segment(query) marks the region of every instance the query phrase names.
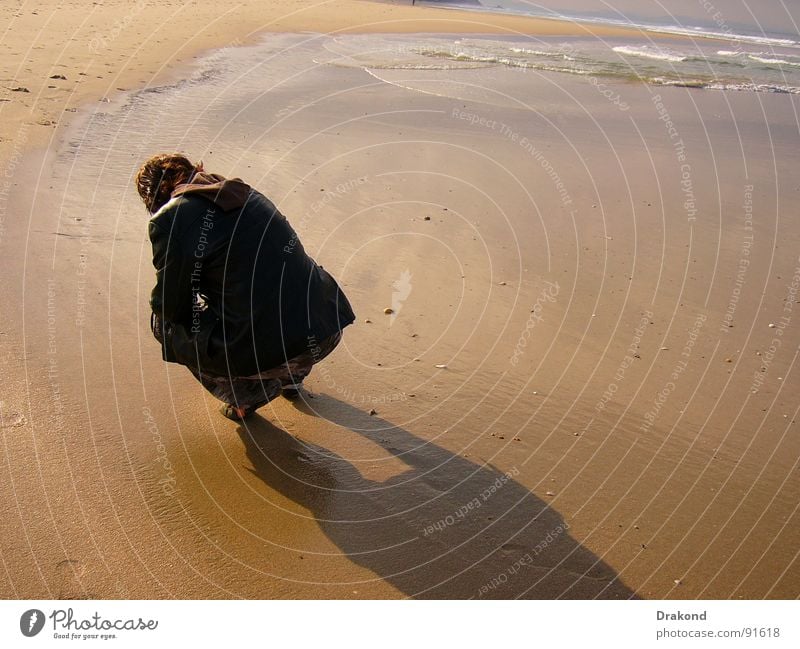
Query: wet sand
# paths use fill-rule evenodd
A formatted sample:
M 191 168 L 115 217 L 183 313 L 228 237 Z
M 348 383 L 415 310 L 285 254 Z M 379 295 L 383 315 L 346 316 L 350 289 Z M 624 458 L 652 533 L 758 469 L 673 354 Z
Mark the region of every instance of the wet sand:
M 798 226 L 790 217 L 797 195 L 795 98 L 615 84 L 630 109 L 622 110 L 584 79 L 495 68 L 460 71 L 375 70 L 318 64 L 334 44 L 326 37 L 286 34 L 202 60 L 178 81 L 156 85 L 76 115 L 61 144 L 15 161 L 0 246 L 12 274 L 2 286 L 4 359 L 1 595 L 5 597 L 122 598 L 304 597 L 793 598 L 798 596 L 797 349 Z M 153 150 L 180 148 L 223 174 L 241 176 L 269 195 L 296 226 L 308 251 L 341 281 L 359 317 L 339 349 L 308 379 L 309 397 L 296 405 L 279 399 L 242 426 L 219 417 L 216 404 L 183 368 L 164 365 L 149 331 L 147 298 L 153 279 L 143 211 L 129 181 L 139 162 Z

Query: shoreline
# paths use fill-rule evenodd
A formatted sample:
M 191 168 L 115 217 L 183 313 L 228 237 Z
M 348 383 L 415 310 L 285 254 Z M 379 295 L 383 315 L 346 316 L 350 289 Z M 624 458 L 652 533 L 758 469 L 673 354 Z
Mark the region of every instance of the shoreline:
M 414 33 L 427 34 L 501 34 L 535 36 L 629 36 L 644 33 L 634 29 L 601 26 L 553 19 L 473 11 L 457 8 L 410 7 L 359 0 L 337 3 L 337 7 L 305 1 L 293 12 L 263 6 L 253 0 L 238 5 L 236 10 L 218 16 L 214 5 L 201 5 L 191 19 L 172 20 L 180 13 L 150 15 L 144 2 L 109 2 L 93 7 L 88 17 L 83 9 L 72 7 L 56 9 L 52 0 L 35 11 L 23 14 L 14 9 L 4 10 L 9 20 L 5 38 L 0 43 L 11 51 L 7 65 L 11 74 L 0 91 L 0 167 L 9 172 L 8 164 L 34 146 L 54 146 L 71 122 L 71 114 L 96 102 L 111 101 L 121 93 L 159 85 L 181 77 L 188 64 L 212 52 L 248 45 L 269 33 L 372 34 Z M 58 20 L 60 29 L 54 34 L 47 26 Z M 24 57 L 14 56 L 28 44 L 30 48 Z M 150 35 L 143 42 L 136 38 L 142 34 Z

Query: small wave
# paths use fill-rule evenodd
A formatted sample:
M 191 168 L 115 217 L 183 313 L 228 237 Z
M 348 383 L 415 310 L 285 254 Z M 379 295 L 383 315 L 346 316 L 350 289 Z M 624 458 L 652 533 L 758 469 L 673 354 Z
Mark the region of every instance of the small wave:
M 359 51 L 324 62 L 331 65 L 369 69 L 450 70 L 500 67 L 575 75 L 604 77 L 617 82 L 644 82 L 656 85 L 772 93 L 800 94 L 800 56 L 762 46 L 741 47 L 732 44 L 733 49 L 702 48 L 696 51 L 672 44 L 668 47 L 638 42 L 600 48 L 578 43 L 567 46 L 550 43 L 536 44 L 517 41 L 472 38 L 450 41 L 440 38 L 429 38 L 422 41 L 403 41 L 390 47 L 379 41 L 380 49 L 370 41 L 366 42 L 367 51 Z
M 517 54 L 522 54 L 545 57 L 562 59 L 569 61 L 575 61 L 575 58 L 561 52 L 543 51 L 512 47 L 510 51 Z
M 510 58 L 501 56 L 487 56 L 485 57 L 457 58 L 454 60 L 463 61 L 477 61 L 482 63 L 502 65 L 507 67 L 556 72 L 562 72 L 581 75 L 588 75 L 594 73 L 590 70 L 565 66 L 563 67 L 536 62 Z
M 788 61 L 784 59 L 776 58 L 771 58 L 760 56 L 752 55 L 752 54 L 747 57 L 754 61 L 770 65 L 786 65 L 791 66 L 800 67 L 800 61 Z
M 800 56 L 789 54 L 777 54 L 770 52 L 753 52 L 722 50 L 719 50 L 715 53 L 719 56 L 731 59 L 736 59 L 735 63 L 743 67 L 746 66 L 747 61 L 751 61 L 764 64 L 770 66 L 783 66 L 800 67 Z
M 652 77 L 645 80 L 649 83 L 656 85 L 701 89 L 750 92 L 772 93 L 779 94 L 800 94 L 800 87 L 787 85 L 744 82 L 729 82 L 707 81 L 699 79 L 675 79 L 663 77 Z
M 449 52 L 434 51 L 430 55 L 453 60 L 458 61 L 489 63 L 495 63 L 499 62 L 497 57 L 493 56 L 479 55 L 465 52 L 449 53 Z M 422 55 L 429 55 L 426 51 Z
M 736 33 L 730 30 L 726 31 L 717 31 L 698 26 L 689 27 L 661 25 L 600 17 L 589 17 L 551 12 L 546 15 L 540 15 L 541 18 L 589 24 L 609 25 L 627 28 L 635 28 L 655 33 L 730 41 L 764 45 L 788 47 L 797 47 L 800 42 L 792 39 L 756 35 Z
M 569 65 L 560 66 L 521 58 L 514 58 L 497 54 L 481 54 L 466 52 L 456 52 L 443 49 L 421 49 L 417 52 L 424 56 L 449 60 L 453 62 L 489 65 L 501 65 L 506 67 L 566 73 L 580 75 L 589 75 L 599 73 L 590 69 L 586 69 Z M 576 60 L 569 57 L 563 57 L 563 60 L 570 61 Z M 511 52 L 520 48 L 510 48 Z M 553 58 L 550 52 L 547 58 Z
M 777 55 L 790 59 L 794 59 L 800 62 L 800 55 L 785 53 L 776 54 L 776 52 L 764 51 L 749 52 L 740 50 L 718 50 L 716 55 L 724 56 L 737 57 L 746 56 L 773 57 Z
M 428 64 L 412 62 L 383 62 L 374 60 L 364 61 L 356 61 L 340 59 L 338 60 L 326 60 L 312 59 L 316 64 L 344 68 L 353 68 L 369 70 L 371 69 L 380 70 L 402 70 L 435 71 L 462 70 L 474 69 L 490 67 L 493 62 L 485 63 L 474 61 L 471 62 L 454 60 L 452 65 L 449 65 L 445 62 Z
M 646 46 L 621 46 L 613 47 L 613 51 L 622 54 L 672 62 L 681 62 L 686 61 L 689 57 L 673 51 L 660 48 L 655 48 Z
M 480 54 L 461 51 L 457 52 L 440 49 L 421 49 L 417 52 L 423 56 L 446 59 L 452 61 L 473 63 L 494 64 L 506 65 L 513 67 L 532 67 L 528 62 L 497 55 Z
M 709 83 L 698 79 L 671 79 L 663 77 L 653 77 L 647 79 L 647 82 L 657 85 L 692 88 L 696 88 L 700 89 L 709 87 Z
M 653 32 L 695 37 L 743 42 L 748 43 L 786 47 L 794 47 L 800 44 L 797 40 L 786 39 L 739 34 L 731 32 L 724 32 L 708 31 L 700 27 L 687 28 L 679 27 L 664 27 L 648 25 L 634 25 Z
M 759 92 L 783 94 L 800 94 L 800 87 L 790 86 L 786 85 L 768 84 L 742 83 L 708 83 L 705 87 L 709 89 L 721 90 Z

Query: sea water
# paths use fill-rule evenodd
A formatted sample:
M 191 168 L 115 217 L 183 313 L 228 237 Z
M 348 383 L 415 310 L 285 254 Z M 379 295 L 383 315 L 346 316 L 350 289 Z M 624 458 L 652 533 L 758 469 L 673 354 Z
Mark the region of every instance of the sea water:
M 654 40 L 642 37 L 603 39 L 583 37 L 483 36 L 417 35 L 389 36 L 364 35 L 331 38 L 325 46 L 326 54 L 318 59 L 320 63 L 377 70 L 387 69 L 442 70 L 486 67 L 507 67 L 583 76 L 602 77 L 606 80 L 692 87 L 700 89 L 790 93 L 800 93 L 800 43 L 755 43 L 739 40 L 722 40 L 693 36 Z
M 755 3 L 737 0 L 633 0 L 421 0 L 417 3 L 442 7 L 517 14 L 587 23 L 615 26 L 633 26 L 655 33 L 691 34 L 698 37 L 723 35 L 727 37 L 757 43 L 791 42 L 800 40 L 800 6 L 797 2 L 778 0 L 759 0 Z
M 506 66 L 665 85 L 685 86 L 705 89 L 792 93 L 800 93 L 800 7 L 771 0 L 755 3 L 746 11 L 734 0 L 680 0 L 667 5 L 651 1 L 618 0 L 601 3 L 578 0 L 546 0 L 534 3 L 517 0 L 492 0 L 485 2 L 425 2 L 445 7 L 528 15 L 565 20 L 587 25 L 636 27 L 640 33 L 627 38 L 542 38 L 519 36 L 498 38 L 424 39 L 412 53 L 418 56 L 388 62 L 378 58 L 376 66 L 399 66 L 422 69 L 458 64 Z

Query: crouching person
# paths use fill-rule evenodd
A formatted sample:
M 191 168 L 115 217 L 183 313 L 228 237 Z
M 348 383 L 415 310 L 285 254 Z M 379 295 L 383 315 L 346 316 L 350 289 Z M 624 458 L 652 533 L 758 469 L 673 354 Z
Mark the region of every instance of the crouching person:
M 151 329 L 162 347 L 163 360 L 185 365 L 211 394 L 222 401 L 221 414 L 239 421 L 281 394 L 288 398 L 296 398 L 313 365 L 329 354 L 341 340 L 342 330 L 356 318 L 347 299 L 331 275 L 309 257 L 288 221 L 265 196 L 238 179 L 229 179 L 207 172 L 180 154 L 161 154 L 148 159 L 136 173 L 136 187 L 150 215 L 149 231 L 157 282 L 151 293 Z

